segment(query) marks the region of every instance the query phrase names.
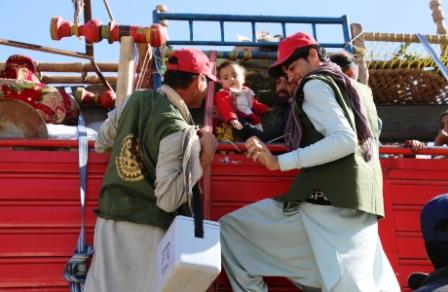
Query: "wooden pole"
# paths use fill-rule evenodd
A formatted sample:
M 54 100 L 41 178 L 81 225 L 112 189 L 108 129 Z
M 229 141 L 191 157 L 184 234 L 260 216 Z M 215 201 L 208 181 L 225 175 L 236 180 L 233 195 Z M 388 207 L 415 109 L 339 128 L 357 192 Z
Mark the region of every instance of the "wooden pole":
M 431 0 L 429 4 L 430 8 L 432 11 L 432 16 L 433 20 L 436 25 L 437 29 L 436 30 L 437 34 L 442 34 L 446 35 L 447 33 L 447 28 L 444 22 L 444 18 L 445 18 L 442 8 L 441 9 L 442 1 L 440 0 Z M 446 55 L 447 51 L 447 45 L 442 45 L 440 46 L 441 50 L 441 55 L 442 57 Z
M 90 63 L 83 63 L 79 62 L 71 63 L 60 63 L 38 62 L 36 68 L 38 72 L 69 72 L 82 73 L 95 72 L 95 70 Z M 118 72 L 118 63 L 97 63 L 98 67 L 104 72 Z M 5 62 L 0 62 L 0 68 L 5 66 Z
M 437 34 L 447 34 L 447 28 L 444 22 L 445 17 L 443 12 L 441 6 L 442 5 L 441 0 L 431 0 L 429 4 L 430 8 L 432 11 L 432 17 L 435 24 L 436 24 L 437 30 L 436 29 Z
M 116 91 L 116 98 L 115 102 L 117 107 L 122 104 L 127 96 L 132 93 L 133 85 L 133 80 L 135 64 L 134 57 L 134 42 L 133 38 L 129 36 L 121 37 L 120 48 L 120 54 L 118 68 L 118 75 Z
M 92 16 L 91 9 L 91 1 L 89 0 L 84 0 L 84 23 L 86 23 L 91 20 Z M 85 40 L 85 50 L 87 55 L 94 56 L 94 47 L 93 43 L 92 43 L 87 40 Z
M 210 217 L 210 204 L 212 195 L 211 180 L 212 175 L 211 171 L 213 170 L 209 166 L 204 172 L 202 177 L 203 197 L 203 206 L 204 218 L 209 219 Z M 204 127 L 206 131 L 213 132 L 213 98 L 215 90 L 215 82 L 210 81 L 208 85 L 208 89 L 207 96 L 205 102 L 205 106 Z M 216 51 L 212 51 L 210 55 L 210 61 L 215 63 L 217 59 L 217 55 Z M 213 74 L 216 74 L 216 68 L 213 68 Z
M 90 63 L 46 63 L 42 62 L 37 64 L 37 71 L 58 72 L 95 72 L 94 66 Z M 97 63 L 98 67 L 100 68 L 102 72 L 118 72 L 118 63 Z
M 156 6 L 156 10 L 160 13 L 164 13 L 168 12 L 167 7 L 166 5 L 160 4 Z M 160 21 L 160 23 L 163 27 L 167 28 L 168 26 L 168 20 L 165 19 L 165 20 Z
M 103 75 L 100 69 L 97 65 L 94 59 L 94 47 L 93 43 L 87 40 L 87 38 L 86 37 L 85 42 L 86 54 L 92 57 L 90 60 L 92 66 L 102 84 L 105 86 L 106 90 L 110 90 L 113 91 L 113 90 L 110 84 L 107 80 Z M 86 23 L 90 21 L 92 16 L 91 7 L 91 1 L 89 0 L 84 0 L 84 23 Z
M 394 33 L 383 33 L 365 32 L 359 37 L 365 41 L 371 41 L 394 42 L 418 43 L 421 43 L 416 34 Z M 425 35 L 429 43 L 436 44 L 448 44 L 448 35 L 436 34 L 438 35 Z
M 358 66 L 358 82 L 368 85 L 369 73 L 367 64 L 365 56 L 366 48 L 365 44 L 363 40 L 357 37 L 362 33 L 362 26 L 357 23 L 352 23 L 350 26 L 353 41 L 354 51 L 355 60 Z
M 92 57 L 83 53 L 64 50 L 55 48 L 47 47 L 46 47 L 39 45 L 27 43 L 4 39 L 0 39 L 0 45 L 4 45 L 14 47 L 38 51 L 55 54 L 63 55 L 67 56 L 80 58 L 92 60 Z
M 41 81 L 46 84 L 102 84 L 102 81 L 96 76 L 91 75 L 83 76 L 54 76 L 44 75 L 40 77 Z M 112 84 L 116 84 L 117 82 L 117 77 L 105 77 L 108 82 Z

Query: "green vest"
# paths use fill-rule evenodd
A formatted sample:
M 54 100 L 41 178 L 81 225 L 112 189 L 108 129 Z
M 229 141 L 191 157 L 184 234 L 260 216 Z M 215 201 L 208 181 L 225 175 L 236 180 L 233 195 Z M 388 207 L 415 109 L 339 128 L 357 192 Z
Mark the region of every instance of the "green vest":
M 157 226 L 164 228 L 168 228 L 176 214 L 185 212 L 168 213 L 157 207 L 154 193 L 159 144 L 162 139 L 171 134 L 185 129 L 187 125 L 180 113 L 168 100 L 164 94 L 148 90 L 132 93 L 119 119 L 117 134 L 112 148 L 110 160 L 104 177 L 100 192 L 98 215 L 107 219 L 120 220 Z
M 382 189 L 382 173 L 379 158 L 379 152 L 378 145 L 375 145 L 372 158 L 367 162 L 363 159 L 359 145 L 355 153 L 328 163 L 304 169 L 294 180 L 288 192 L 279 198 L 282 201 L 304 201 L 311 194 L 315 192 L 323 192 L 333 206 L 344 208 L 356 209 L 383 217 L 384 213 Z M 329 76 L 320 74 L 307 77 L 310 79 L 317 79 L 323 81 L 332 88 L 336 98 L 351 126 L 356 132 L 353 112 L 350 100 L 345 90 L 341 89 Z M 373 133 L 378 140 L 379 133 L 376 110 L 370 91 L 363 89 L 361 84 L 354 81 L 353 85 L 356 89 L 360 97 L 362 106 Z M 314 127 L 302 108 L 299 106 L 294 109 L 302 125 L 303 134 L 300 147 L 305 147 L 324 138 Z

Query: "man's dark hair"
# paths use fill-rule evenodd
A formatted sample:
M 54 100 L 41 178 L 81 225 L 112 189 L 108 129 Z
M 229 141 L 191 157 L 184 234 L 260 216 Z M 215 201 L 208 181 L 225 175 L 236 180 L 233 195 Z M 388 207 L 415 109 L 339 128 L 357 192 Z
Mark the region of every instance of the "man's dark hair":
M 330 53 L 329 56 L 330 61 L 340 66 L 342 71 L 345 72 L 354 66 L 354 57 L 350 53 L 343 51 L 339 52 Z
M 169 70 L 167 70 L 164 75 L 164 81 L 163 83 L 173 88 L 177 88 L 186 89 L 190 85 L 193 80 L 197 78 L 199 74 L 181 71 Z M 178 62 L 177 57 L 173 56 L 168 59 L 168 63 L 173 64 L 177 64 Z
M 440 120 L 442 120 L 443 117 L 448 116 L 448 111 L 443 112 L 440 116 L 439 119 Z
M 295 52 L 281 65 L 287 67 L 295 61 L 301 58 L 307 59 L 309 55 L 310 50 L 313 49 L 317 50 L 318 55 L 320 62 L 324 62 L 328 61 L 326 50 L 318 45 L 309 45 L 311 46 L 307 46 L 300 48 L 296 49 Z

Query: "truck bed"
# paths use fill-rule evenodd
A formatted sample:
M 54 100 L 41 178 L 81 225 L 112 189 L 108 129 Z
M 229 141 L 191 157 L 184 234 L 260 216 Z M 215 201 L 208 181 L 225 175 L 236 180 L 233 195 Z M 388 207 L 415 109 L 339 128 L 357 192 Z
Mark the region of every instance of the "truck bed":
M 0 291 L 69 291 L 67 283 L 63 278 L 64 266 L 73 253 L 79 232 L 80 214 L 78 154 L 76 149 L 19 150 L 6 147 L 0 149 L 0 241 L 0 277 Z M 419 212 L 425 202 L 436 195 L 448 192 L 448 164 L 445 159 L 423 159 L 394 157 L 381 159 L 384 178 L 384 195 L 386 219 L 380 221 L 380 235 L 387 254 L 404 290 L 409 273 L 416 271 L 431 271 L 431 266 L 426 257 L 423 243 L 419 229 Z M 286 190 L 296 171 L 284 172 L 269 172 L 261 165 L 246 159 L 244 155 L 224 153 L 216 155 L 212 166 L 208 191 L 205 195 L 205 215 L 215 221 L 225 214 L 249 203 L 278 194 Z M 95 153 L 91 151 L 89 155 L 86 203 L 86 222 L 87 242 L 91 244 L 94 229 L 95 215 L 93 211 L 97 206 L 97 198 L 102 178 L 108 162 L 108 155 Z M 283 279 L 268 279 L 271 291 L 298 291 Z M 212 287 L 211 291 L 231 291 L 225 276 L 221 275 Z

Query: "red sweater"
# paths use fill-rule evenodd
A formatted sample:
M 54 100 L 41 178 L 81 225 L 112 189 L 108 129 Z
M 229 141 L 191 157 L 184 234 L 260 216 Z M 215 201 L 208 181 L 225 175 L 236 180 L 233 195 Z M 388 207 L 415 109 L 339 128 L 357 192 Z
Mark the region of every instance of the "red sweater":
M 224 122 L 228 122 L 234 119 L 239 119 L 234 106 L 233 97 L 230 91 L 225 89 L 220 89 L 216 94 L 214 100 L 218 113 L 221 118 Z M 252 103 L 252 109 L 254 113 L 260 115 L 265 113 L 269 110 L 268 106 L 260 102 L 254 97 Z

